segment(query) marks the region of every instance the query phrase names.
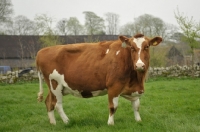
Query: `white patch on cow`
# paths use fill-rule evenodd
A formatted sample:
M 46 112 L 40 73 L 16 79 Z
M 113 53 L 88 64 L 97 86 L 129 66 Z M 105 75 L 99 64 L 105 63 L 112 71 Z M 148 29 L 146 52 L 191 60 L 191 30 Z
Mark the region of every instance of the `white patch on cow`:
M 108 54 L 109 50 L 108 48 L 106 51 L 106 54 Z
M 114 114 L 110 116 L 109 114 L 108 125 L 114 125 Z
M 118 106 L 118 101 L 119 97 L 115 97 L 114 99 L 113 97 L 113 102 L 115 110 Z
M 56 124 L 56 122 L 54 114 L 54 110 L 53 110 L 49 112 L 48 111 L 48 116 L 51 124 L 57 125 Z
M 118 55 L 120 51 L 119 49 L 117 52 L 116 50 L 116 55 Z
M 139 112 L 140 101 L 138 97 L 138 99 L 134 101 L 132 101 L 132 105 L 134 113 L 135 119 L 137 121 L 141 121 L 141 118 Z
M 130 95 L 120 95 L 123 97 L 131 101 L 135 101 L 135 100 L 139 99 L 139 97 L 143 94 L 139 94 L 137 90 L 136 92 L 135 92 Z
M 142 38 L 134 38 L 133 41 L 139 49 L 139 50 L 138 54 L 139 58 L 137 62 L 138 63 L 140 63 L 145 64 L 141 61 L 140 56 L 141 51 L 142 47 L 142 43 L 145 41 L 144 37 L 140 37 Z
M 64 95 L 70 94 L 76 97 L 78 97 L 82 98 L 82 96 L 78 90 L 75 90 L 71 89 L 67 84 L 67 86 L 63 88 L 63 95 Z
M 60 75 L 55 69 L 52 74 L 49 75 L 50 84 L 50 88 L 52 92 L 56 97 L 57 101 L 55 107 L 58 112 L 64 123 L 68 123 L 69 118 L 68 120 L 68 118 L 64 112 L 62 105 L 62 96 L 63 96 L 62 94 L 63 86 L 66 86 L 67 85 L 64 80 L 64 75 Z M 55 89 L 54 91 L 51 80 L 55 80 L 57 83 L 58 84 L 56 88 Z
M 91 92 L 94 98 L 96 96 L 101 96 L 107 94 L 107 89 L 103 89 L 105 90 L 101 90 L 93 91 Z

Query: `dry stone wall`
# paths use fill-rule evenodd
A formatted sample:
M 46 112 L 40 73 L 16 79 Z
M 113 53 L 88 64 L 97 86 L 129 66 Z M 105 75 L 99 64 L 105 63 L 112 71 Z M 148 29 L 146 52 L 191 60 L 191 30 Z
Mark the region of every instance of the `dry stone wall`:
M 174 65 L 176 66 L 164 67 L 156 67 L 154 68 L 150 67 L 149 70 L 149 77 L 163 76 L 164 77 L 200 77 L 200 66 L 196 65 L 194 65 L 194 71 L 192 67 L 193 66 L 184 66 Z
M 148 73 L 148 77 L 157 77 L 161 76 L 166 77 L 200 77 L 200 66 L 196 65 L 194 66 L 194 70 L 191 69 L 193 69 L 192 66 L 184 66 L 174 65 L 176 66 L 164 67 L 153 67 L 155 68 L 150 67 Z M 18 76 L 21 71 L 15 71 L 13 72 L 9 71 L 5 74 L 0 74 L 0 83 L 9 83 L 22 82 L 26 82 L 26 81 L 30 82 L 36 80 L 38 80 L 37 71 L 31 70 L 27 73 L 26 73 L 19 77 L 20 76 Z

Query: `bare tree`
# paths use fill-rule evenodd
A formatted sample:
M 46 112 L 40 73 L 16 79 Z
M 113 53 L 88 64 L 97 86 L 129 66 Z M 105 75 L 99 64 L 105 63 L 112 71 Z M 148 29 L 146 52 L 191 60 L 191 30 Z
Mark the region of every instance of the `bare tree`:
M 59 21 L 58 22 L 56 26 L 57 29 L 59 34 L 62 35 L 67 35 L 68 33 L 67 24 L 68 20 L 69 19 L 65 18 Z
M 31 35 L 33 34 L 34 26 L 34 22 L 30 20 L 26 17 L 21 15 L 18 16 L 14 18 L 13 31 L 15 35 Z
M 35 21 L 35 32 L 39 35 L 48 34 L 52 34 L 53 32 L 52 23 L 53 25 L 54 20 L 53 18 L 48 16 L 49 15 L 43 14 L 39 14 L 41 15 L 36 15 L 34 19 Z
M 167 27 L 163 20 L 157 17 L 151 16 L 153 15 L 145 14 L 143 15 L 142 15 L 137 18 L 136 17 L 134 23 L 137 27 L 137 30 L 141 33 L 142 33 L 150 37 L 155 36 L 155 35 L 160 36 L 164 39 L 165 39 L 167 33 L 166 30 L 167 32 Z
M 94 13 L 89 11 L 86 11 L 82 13 L 86 14 L 85 15 L 85 25 L 87 32 L 89 35 L 100 34 L 103 32 L 105 26 L 104 25 L 104 20 L 102 18 L 98 16 Z
M 119 21 L 119 15 L 114 13 L 109 12 L 105 14 L 106 18 L 107 19 L 105 19 L 107 24 L 106 29 L 107 27 L 107 33 L 111 35 L 116 35 L 118 31 Z
M 5 22 L 10 20 L 11 16 L 13 13 L 12 5 L 11 0 L 1 0 L 0 3 L 0 23 Z
M 139 16 L 140 17 L 134 19 L 134 22 L 132 22 L 125 24 L 122 28 L 121 26 L 120 33 L 122 34 L 131 35 L 131 36 L 135 34 L 140 33 L 144 34 L 149 37 L 156 36 L 154 35 L 160 36 L 165 40 L 166 38 L 170 38 L 167 36 L 171 35 L 171 27 L 167 24 L 161 19 L 148 14 L 146 14 Z
M 54 21 L 53 18 L 50 17 L 45 14 L 40 14 L 42 15 L 36 15 L 35 20 L 34 18 L 36 25 L 35 23 L 36 27 L 36 33 L 37 31 L 38 35 L 42 35 L 39 39 L 39 40 L 42 44 L 43 47 L 51 46 L 53 45 L 60 44 L 62 40 L 59 37 L 57 33 L 52 27 L 53 21 Z
M 120 34 L 128 35 L 133 36 L 135 33 L 136 35 L 135 30 L 135 26 L 133 22 L 130 22 L 126 24 L 120 28 Z

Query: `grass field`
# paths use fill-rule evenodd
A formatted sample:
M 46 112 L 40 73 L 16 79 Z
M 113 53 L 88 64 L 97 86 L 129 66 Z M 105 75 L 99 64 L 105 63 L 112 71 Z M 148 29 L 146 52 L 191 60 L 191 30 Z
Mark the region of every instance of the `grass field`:
M 82 99 L 71 96 L 65 96 L 63 105 L 64 109 L 70 120 L 70 124 L 65 125 L 56 111 L 55 113 L 57 124 L 56 126 L 50 125 L 48 120 L 46 108 L 44 102 L 40 103 L 37 102 L 38 83 L 21 83 L 9 85 L 0 84 L 0 132 L 54 132 L 52 131 L 60 132 L 64 131 L 73 132 L 145 132 L 200 132 L 200 79 L 158 79 L 156 80 L 150 80 L 145 84 L 146 88 L 145 94 L 141 98 L 141 104 L 140 111 L 142 122 L 137 123 L 134 119 L 133 112 L 130 102 L 122 98 L 119 101 L 119 106 L 115 116 L 115 126 L 107 126 L 108 112 L 108 107 L 107 96 L 103 96 L 89 99 Z M 45 98 L 47 94 L 47 88 L 45 84 Z

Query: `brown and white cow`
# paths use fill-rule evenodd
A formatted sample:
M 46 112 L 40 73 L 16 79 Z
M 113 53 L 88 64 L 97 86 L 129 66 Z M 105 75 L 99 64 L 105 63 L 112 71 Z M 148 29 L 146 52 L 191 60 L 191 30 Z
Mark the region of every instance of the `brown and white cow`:
M 144 85 L 145 75 L 149 66 L 149 62 L 150 58 L 149 50 L 150 46 L 156 46 L 162 41 L 162 37 L 157 37 L 150 39 L 141 34 L 138 34 L 131 38 L 128 38 L 124 36 L 119 36 L 119 40 L 113 41 L 107 41 L 96 43 L 85 43 L 64 45 L 60 45 L 44 48 L 37 53 L 36 62 L 40 84 L 40 91 L 38 94 L 38 101 L 42 101 L 43 94 L 42 81 L 41 75 L 43 74 L 44 79 L 49 87 L 49 92 L 45 101 L 48 113 L 48 115 L 51 124 L 57 124 L 54 115 L 54 109 L 57 110 L 64 123 L 68 123 L 69 120 L 65 113 L 63 109 L 62 102 L 62 98 L 64 95 L 71 94 L 75 96 L 83 98 L 87 98 L 101 95 L 108 94 L 109 110 L 108 125 L 114 125 L 114 114 L 117 110 L 119 95 L 131 101 L 133 108 L 136 121 L 141 121 L 139 110 L 140 101 L 139 100 L 140 96 L 144 93 Z

